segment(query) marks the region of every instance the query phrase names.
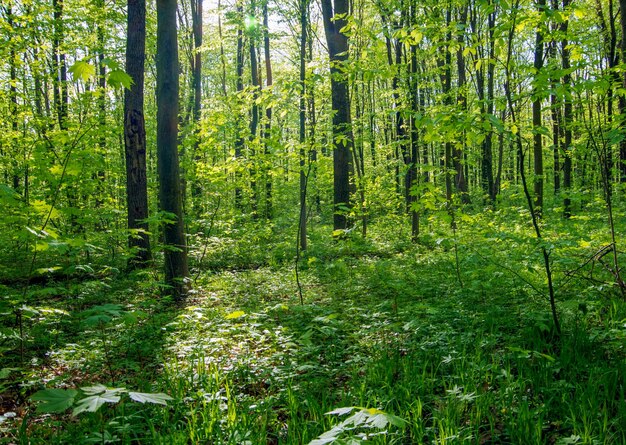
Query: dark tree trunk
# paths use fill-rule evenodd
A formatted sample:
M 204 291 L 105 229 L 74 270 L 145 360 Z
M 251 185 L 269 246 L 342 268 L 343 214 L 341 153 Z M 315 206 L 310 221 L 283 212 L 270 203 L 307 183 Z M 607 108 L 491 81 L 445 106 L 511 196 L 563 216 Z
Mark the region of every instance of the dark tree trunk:
M 561 102 L 556 93 L 557 85 L 559 81 L 559 77 L 553 73 L 557 66 L 557 41 L 551 41 L 549 45 L 549 59 L 552 65 L 550 80 L 552 92 L 550 95 L 550 109 L 552 125 L 552 140 L 553 162 L 553 169 L 554 191 L 555 196 L 559 194 L 561 186 L 561 176 L 560 157 L 562 129 L 561 106 Z M 552 0 L 551 7 L 553 11 L 558 11 L 558 0 Z M 554 26 L 553 31 L 558 30 L 558 26 Z
M 626 0 L 619 0 L 620 20 L 622 32 L 622 38 L 620 44 L 620 52 L 622 59 L 622 64 L 626 64 Z M 620 182 L 626 182 L 626 137 L 623 137 L 619 145 L 619 168 Z M 622 116 L 622 119 L 626 117 L 626 97 L 622 94 L 620 94 L 618 104 L 620 116 Z M 622 74 L 621 80 L 622 88 L 626 88 L 626 70 Z
M 96 30 L 98 45 L 98 51 L 97 55 L 98 61 L 98 86 L 99 90 L 98 101 L 98 122 L 100 128 L 98 142 L 99 152 L 103 157 L 106 150 L 106 130 L 107 126 L 106 113 L 106 67 L 104 62 L 105 56 L 105 45 L 104 24 L 101 20 L 97 20 Z M 101 206 L 105 185 L 106 174 L 102 165 L 100 165 L 95 178 L 97 182 L 96 191 L 95 204 L 96 208 Z M 103 0 L 98 0 L 97 4 L 99 8 L 104 9 L 105 5 Z
M 534 60 L 535 78 L 533 88 L 532 113 L 533 133 L 534 185 L 534 202 L 536 215 L 541 216 L 543 205 L 543 191 L 544 187 L 543 170 L 543 151 L 542 136 L 540 128 L 542 124 L 541 97 L 541 93 L 544 89 L 543 85 L 539 84 L 541 77 L 541 71 L 543 67 L 543 34 L 538 27 L 536 34 L 534 56 Z M 546 0 L 537 0 L 537 8 L 539 13 L 543 15 L 546 5 Z M 539 27 L 543 26 L 541 21 Z
M 218 6 L 217 4 L 218 14 L 218 35 L 220 43 L 220 52 L 221 78 L 221 83 L 222 93 L 225 97 L 227 94 L 227 90 L 226 85 L 227 81 L 226 66 L 226 60 L 224 46 L 223 42 L 224 42 L 222 30 L 222 21 L 221 4 L 221 0 L 218 0 Z
M 306 151 L 305 147 L 306 141 L 306 78 L 307 42 L 308 12 L 309 0 L 299 0 L 300 26 L 301 30 L 300 37 L 300 43 L 299 78 L 300 82 L 299 115 L 299 141 L 300 145 L 299 156 L 299 164 L 300 168 L 299 181 L 300 204 L 299 229 L 299 240 L 301 250 L 307 250 L 307 230 L 306 177 Z
M 64 39 L 63 9 L 64 5 L 63 0 L 53 0 L 54 31 L 53 36 L 53 60 L 54 82 L 54 101 L 60 130 L 67 130 L 67 118 L 69 98 L 67 83 L 67 70 L 65 53 L 61 52 L 60 46 Z
M 493 169 L 492 165 L 493 155 L 493 132 L 491 129 L 485 137 L 483 156 L 487 165 L 483 167 L 483 176 L 489 190 L 490 201 L 495 202 L 499 189 L 496 185 L 493 176 Z M 489 63 L 487 67 L 487 114 L 494 115 L 495 63 Z M 495 56 L 495 39 L 494 35 L 495 31 L 496 12 L 491 12 L 488 17 L 489 51 L 489 60 L 494 60 Z M 498 166 L 499 171 L 501 171 L 501 155 Z
M 437 62 L 440 72 L 440 79 L 442 88 L 443 104 L 448 109 L 452 103 L 450 98 L 452 77 L 451 72 L 451 51 L 448 49 L 452 38 L 450 30 L 446 35 L 446 40 L 441 46 L 441 50 L 438 54 L 444 53 L 443 57 L 437 56 Z M 444 168 L 446 199 L 450 206 L 452 202 L 452 179 L 451 174 L 454 170 L 452 142 L 446 141 L 444 144 L 445 155 L 444 153 Z M 446 10 L 446 27 L 448 30 L 451 20 L 451 9 Z
M 126 60 L 126 72 L 133 80 L 133 84 L 130 89 L 125 89 L 124 104 L 124 129 L 126 172 L 127 223 L 131 234 L 128 241 L 130 249 L 133 253 L 129 262 L 130 267 L 146 267 L 151 258 L 150 241 L 148 233 L 149 229 L 148 225 L 145 221 L 148 215 L 146 152 L 146 138 L 144 116 L 144 62 L 145 58 L 146 16 L 145 0 L 128 0 Z
M 202 55 L 200 50 L 203 40 L 203 2 L 200 0 L 191 0 L 191 9 L 194 48 L 193 69 L 192 75 L 193 95 L 194 99 L 193 106 L 193 119 L 196 126 L 199 124 L 201 112 L 202 90 Z M 196 140 L 196 150 L 197 148 L 198 140 Z
M 565 190 L 564 205 L 564 216 L 568 219 L 571 215 L 571 200 L 570 196 L 572 183 L 572 156 L 571 152 L 572 140 L 573 107 L 571 98 L 569 92 L 571 85 L 571 74 L 569 73 L 570 65 L 570 51 L 567 37 L 568 27 L 568 19 L 561 24 L 561 32 L 563 36 L 561 43 L 562 57 L 562 67 L 566 74 L 563 77 L 563 85 L 568 92 L 565 94 L 563 122 L 564 130 L 564 143 L 563 150 L 564 154 L 563 171 L 563 186 Z M 567 10 L 570 0 L 563 0 L 563 10 Z
M 243 49 L 243 41 L 244 39 L 242 26 L 241 23 L 237 30 L 236 68 L 236 90 L 239 95 L 243 90 L 243 66 L 244 60 Z M 235 147 L 235 156 L 236 160 L 240 161 L 243 155 L 244 141 L 241 128 L 242 122 L 242 117 L 239 108 L 239 104 L 237 104 Z M 243 193 L 238 178 L 239 174 L 235 173 L 235 206 L 238 208 L 242 208 L 243 202 L 242 204 Z M 243 23 L 243 8 L 241 0 L 237 0 L 237 5 L 236 7 L 238 19 Z
M 13 138 L 17 137 L 19 127 L 18 118 L 17 78 L 17 69 L 15 61 L 16 53 L 14 45 L 11 45 L 9 53 L 10 77 L 9 100 L 9 109 L 10 115 L 6 117 L 11 121 L 11 129 L 13 133 Z M 18 173 L 19 169 L 17 151 L 15 151 L 9 154 L 12 157 L 11 166 L 12 185 L 14 190 L 19 193 L 19 189 L 20 177 Z M 14 28 L 12 8 L 8 7 L 6 11 L 7 23 L 10 28 Z M 8 180 L 8 170 L 5 176 Z M 18 147 L 12 147 L 15 149 Z
M 466 75 L 465 59 L 463 53 L 465 46 L 465 28 L 467 20 L 467 6 L 462 6 L 459 17 L 458 25 L 460 28 L 457 38 L 457 74 L 458 88 L 457 103 L 464 116 L 467 112 L 467 94 L 466 87 L 467 82 Z M 465 160 L 464 142 L 459 147 L 453 149 L 453 162 L 455 173 L 455 184 L 460 196 L 461 202 L 467 205 L 470 201 L 467 177 L 465 170 Z M 465 135 L 461 134 L 461 140 L 465 141 Z
M 419 84 L 418 69 L 417 44 L 413 43 L 410 48 L 410 68 L 409 79 L 410 83 L 409 88 L 411 112 L 409 121 L 410 125 L 410 161 L 407 176 L 407 202 L 411 223 L 411 238 L 413 242 L 417 242 L 419 234 L 419 214 L 416 207 L 418 196 L 412 187 L 417 186 L 418 180 L 419 144 L 419 132 L 416 117 L 419 112 L 418 89 Z M 410 21 L 413 26 L 417 26 L 417 2 L 413 0 L 411 2 Z
M 351 152 L 353 148 L 353 137 L 351 125 L 350 106 L 348 86 L 348 78 L 340 67 L 348 59 L 348 37 L 341 32 L 347 23 L 346 16 L 349 12 L 348 0 L 334 0 L 334 6 L 332 0 L 322 0 L 322 9 L 324 25 L 330 60 L 331 87 L 333 118 L 333 140 L 334 212 L 334 230 L 348 229 L 348 218 L 346 210 L 350 207 L 350 180 L 353 170 L 353 164 L 351 158 Z
M 269 220 L 272 216 L 273 211 L 272 200 L 272 179 L 269 161 L 270 151 L 270 143 L 272 123 L 272 116 L 273 110 L 271 105 L 266 108 L 265 113 L 264 142 L 264 166 L 263 171 L 265 182 L 265 217 Z M 272 67 L 271 63 L 270 50 L 269 22 L 268 15 L 268 0 L 265 0 L 263 4 L 263 19 L 264 53 L 266 73 L 266 84 L 268 88 L 272 88 L 273 82 Z
M 186 296 L 188 271 L 187 254 L 182 207 L 178 149 L 179 73 L 176 14 L 176 0 L 157 0 L 157 56 L 156 60 L 157 76 L 157 147 L 159 182 L 159 199 L 161 211 L 166 212 L 166 222 L 164 226 L 164 243 L 165 282 L 169 289 L 166 291 L 178 302 Z
M 256 147 L 258 139 L 257 139 L 259 116 L 259 107 L 256 100 L 258 96 L 260 87 L 258 65 L 256 42 L 257 40 L 255 36 L 256 29 L 252 29 L 249 38 L 249 49 L 250 61 L 251 81 L 253 88 L 254 86 L 251 111 L 249 149 L 250 159 L 249 157 L 250 167 L 250 186 L 252 194 L 251 198 L 252 208 L 252 214 L 255 219 L 258 217 L 257 169 L 258 160 Z M 251 7 L 251 12 L 253 16 L 256 14 L 256 4 L 252 0 Z

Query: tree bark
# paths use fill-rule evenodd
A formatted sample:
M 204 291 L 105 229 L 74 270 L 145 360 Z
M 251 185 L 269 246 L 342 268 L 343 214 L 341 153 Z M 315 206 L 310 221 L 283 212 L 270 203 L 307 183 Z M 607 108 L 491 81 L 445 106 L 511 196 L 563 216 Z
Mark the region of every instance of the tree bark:
M 622 34 L 622 38 L 620 42 L 620 52 L 622 60 L 622 64 L 626 64 L 626 0 L 619 0 L 620 19 Z M 622 183 L 626 182 L 626 137 L 623 137 L 619 145 L 619 173 L 620 177 L 619 179 Z M 622 94 L 620 94 L 618 104 L 620 115 L 623 119 L 626 115 L 626 97 Z M 622 88 L 626 88 L 626 71 L 622 72 L 621 80 Z
M 543 170 L 543 149 L 541 129 L 542 124 L 541 97 L 541 93 L 544 88 L 539 82 L 543 65 L 543 34 L 539 28 L 536 32 L 534 55 L 534 60 L 535 78 L 533 88 L 532 111 L 533 135 L 534 176 L 534 205 L 537 216 L 541 216 L 543 205 L 543 191 L 544 187 Z M 546 5 L 546 0 L 537 0 L 537 9 L 540 14 L 544 14 Z M 541 20 L 538 27 L 543 27 Z
M 463 53 L 465 45 L 465 29 L 468 15 L 467 6 L 462 6 L 459 15 L 459 21 L 457 25 L 460 29 L 457 36 L 457 80 L 458 84 L 457 103 L 460 108 L 460 111 L 464 116 L 467 112 L 467 94 L 466 87 L 467 81 L 466 74 L 465 59 Z M 464 149 L 465 131 L 463 130 L 461 136 L 461 143 L 458 147 L 453 149 L 453 163 L 455 171 L 455 184 L 460 196 L 461 202 L 465 204 L 470 203 L 469 191 L 468 186 L 467 177 L 464 170 L 466 163 L 464 162 L 465 154 Z
M 240 24 L 237 30 L 236 66 L 236 90 L 239 95 L 243 90 L 243 63 L 244 59 L 243 52 L 243 42 L 244 38 L 243 33 L 242 24 Z M 240 161 L 243 155 L 244 141 L 241 129 L 241 123 L 242 117 L 238 101 L 237 99 L 236 121 L 235 151 L 235 160 Z M 235 206 L 241 210 L 243 203 L 242 204 L 243 195 L 242 188 L 238 181 L 238 173 L 235 173 Z M 237 0 L 236 8 L 238 19 L 243 22 L 243 9 L 242 0 Z
M 185 297 L 187 290 L 186 279 L 188 275 L 187 250 L 185 237 L 181 195 L 180 172 L 177 143 L 178 139 L 179 84 L 179 71 L 176 14 L 176 0 L 157 0 L 157 56 L 156 60 L 157 82 L 157 147 L 159 182 L 159 198 L 161 210 L 165 213 L 164 236 L 165 282 L 168 287 L 166 292 L 178 302 Z
M 125 90 L 124 101 L 124 129 L 126 176 L 127 224 L 130 232 L 128 243 L 131 250 L 130 267 L 146 267 L 151 258 L 150 240 L 148 233 L 149 227 L 145 220 L 148 216 L 147 177 L 146 156 L 146 138 L 144 116 L 144 72 L 146 23 L 146 11 L 145 0 L 128 0 L 126 60 L 126 72 L 134 80 L 131 88 Z
M 563 84 L 566 91 L 564 103 L 564 113 L 563 117 L 564 135 L 564 143 L 563 150 L 564 154 L 563 171 L 563 186 L 565 190 L 564 205 L 564 217 L 568 219 L 571 215 L 571 200 L 570 196 L 572 181 L 572 159 L 571 155 L 572 137 L 573 109 L 571 95 L 570 91 L 571 87 L 571 74 L 569 73 L 570 65 L 570 52 L 567 35 L 568 29 L 568 19 L 561 24 L 561 32 L 563 36 L 561 43 L 562 57 L 562 67 L 565 73 L 563 77 Z M 563 10 L 567 10 L 571 0 L 563 0 Z
M 307 54 L 306 50 L 307 46 L 308 10 L 309 0 L 299 0 L 300 25 L 301 31 L 300 35 L 299 72 L 300 87 L 299 110 L 299 141 L 300 145 L 299 154 L 299 164 L 300 168 L 299 181 L 300 210 L 299 221 L 299 237 L 300 249 L 307 250 L 307 228 L 306 177 L 305 169 L 306 165 L 306 151 L 305 147 L 306 141 L 306 66 Z
M 340 31 L 346 24 L 345 15 L 349 13 L 348 0 L 322 0 L 322 10 L 330 63 L 331 87 L 333 118 L 333 166 L 334 188 L 334 230 L 343 230 L 348 228 L 348 218 L 347 211 L 351 204 L 351 196 L 350 179 L 353 173 L 353 164 L 351 158 L 351 154 L 353 147 L 353 137 L 351 125 L 350 106 L 348 86 L 348 79 L 341 66 L 348 60 L 348 37 Z
M 266 108 L 265 112 L 264 141 L 264 157 L 263 168 L 265 183 L 265 215 L 266 219 L 270 219 L 273 213 L 272 198 L 272 176 L 269 162 L 270 150 L 270 143 L 272 124 L 272 116 L 273 110 L 271 105 Z M 265 0 L 262 7 L 263 20 L 264 54 L 266 74 L 266 84 L 268 88 L 272 88 L 273 80 L 270 52 L 269 20 L 268 15 L 268 0 Z

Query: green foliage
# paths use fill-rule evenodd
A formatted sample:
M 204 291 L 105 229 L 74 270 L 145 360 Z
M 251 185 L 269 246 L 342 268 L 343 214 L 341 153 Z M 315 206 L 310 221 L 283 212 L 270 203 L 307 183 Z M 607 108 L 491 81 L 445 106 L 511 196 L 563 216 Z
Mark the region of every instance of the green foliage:
M 344 416 L 355 411 L 356 412 L 314 440 L 309 443 L 309 445 L 322 445 L 332 443 L 339 441 L 342 436 L 341 443 L 358 444 L 371 439 L 381 434 L 385 434 L 385 430 L 388 426 L 403 427 L 407 424 L 403 419 L 374 408 L 347 407 L 345 408 L 339 408 L 326 413 L 328 415 Z M 384 430 L 371 432 L 370 430 Z

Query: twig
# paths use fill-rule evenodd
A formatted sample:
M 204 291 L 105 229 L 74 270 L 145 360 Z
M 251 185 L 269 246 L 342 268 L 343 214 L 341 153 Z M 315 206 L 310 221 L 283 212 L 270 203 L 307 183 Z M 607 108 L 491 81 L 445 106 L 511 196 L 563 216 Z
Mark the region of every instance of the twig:
M 206 239 L 204 245 L 202 254 L 198 261 L 198 272 L 194 278 L 194 283 L 195 285 L 201 273 L 201 266 L 206 254 L 208 247 L 208 240 L 214 225 L 215 218 L 218 211 L 220 207 L 221 201 L 221 196 L 218 196 L 218 199 L 216 207 L 210 219 L 209 223 L 209 227 L 206 233 Z

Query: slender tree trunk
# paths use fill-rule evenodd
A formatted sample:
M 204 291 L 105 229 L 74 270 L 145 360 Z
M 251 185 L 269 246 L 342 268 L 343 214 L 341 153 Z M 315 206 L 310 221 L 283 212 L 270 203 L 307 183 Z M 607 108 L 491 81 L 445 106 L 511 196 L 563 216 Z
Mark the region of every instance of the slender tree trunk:
M 201 49 L 203 42 L 203 2 L 200 0 L 191 0 L 192 11 L 191 11 L 194 46 L 193 65 L 192 79 L 194 100 L 193 105 L 193 119 L 196 126 L 199 124 L 201 113 L 202 89 L 202 58 Z M 199 141 L 196 137 L 196 150 Z
M 460 108 L 461 113 L 467 114 L 467 96 L 466 85 L 467 81 L 466 76 L 465 58 L 463 54 L 465 46 L 465 29 L 468 13 L 466 4 L 460 11 L 458 27 L 461 29 L 457 36 L 457 74 L 458 88 L 457 103 Z M 459 144 L 459 148 L 453 148 L 453 161 L 455 172 L 455 184 L 460 196 L 462 203 L 467 204 L 470 202 L 467 177 L 465 170 L 465 161 L 464 142 Z M 465 140 L 464 129 L 461 135 L 461 141 Z
M 244 39 L 242 25 L 240 25 L 237 30 L 236 68 L 236 89 L 238 95 L 243 91 L 243 41 Z M 244 141 L 241 128 L 242 124 L 242 119 L 240 107 L 238 98 L 237 102 L 236 119 L 235 154 L 236 161 L 241 161 L 243 155 Z M 242 201 L 243 195 L 240 183 L 239 184 L 238 173 L 235 173 L 235 206 L 241 209 L 243 205 Z M 243 22 L 243 9 L 242 0 L 237 0 L 237 4 L 236 9 L 239 20 Z
M 451 52 L 449 46 L 451 42 L 452 36 L 449 30 L 446 35 L 446 40 L 442 46 L 443 57 L 438 56 L 437 63 L 440 70 L 440 78 L 442 87 L 443 105 L 448 109 L 451 104 L 451 96 L 450 98 L 452 77 L 451 72 Z M 445 154 L 444 157 L 445 181 L 446 199 L 449 206 L 452 204 L 452 186 L 453 188 L 451 173 L 454 169 L 452 144 L 449 140 L 444 143 Z M 451 18 L 451 9 L 446 10 L 446 28 L 449 29 Z
M 543 24 L 540 20 L 536 34 L 534 56 L 534 60 L 535 78 L 533 88 L 532 111 L 533 133 L 534 176 L 534 206 L 537 216 L 541 216 L 543 205 L 543 191 L 544 187 L 543 170 L 543 149 L 541 129 L 542 123 L 542 117 L 541 104 L 542 102 L 541 93 L 544 88 L 540 83 L 543 65 L 543 34 L 540 29 Z M 544 14 L 546 5 L 546 0 L 537 0 L 537 7 L 539 14 Z
M 495 34 L 496 11 L 489 13 L 488 19 L 489 51 L 488 56 L 490 62 L 487 67 L 487 113 L 494 116 L 494 101 L 495 79 L 495 62 L 495 49 Z M 487 177 L 486 179 L 489 189 L 489 194 L 491 201 L 495 203 L 496 198 L 499 192 L 499 183 L 497 187 L 493 176 L 493 167 L 489 164 L 489 169 L 485 173 Z M 489 130 L 485 140 L 485 158 L 492 162 L 493 130 Z M 501 175 L 502 154 L 500 153 L 498 167 L 498 175 Z M 502 149 L 502 144 L 500 144 L 500 150 Z
M 348 57 L 348 36 L 341 31 L 347 23 L 346 16 L 349 12 L 348 0 L 333 0 L 322 0 L 322 9 L 325 31 L 329 54 L 330 64 L 332 106 L 333 114 L 333 166 L 334 188 L 334 230 L 348 229 L 348 219 L 347 210 L 351 205 L 350 191 L 350 179 L 353 173 L 353 164 L 351 159 L 354 140 L 351 126 L 350 105 L 348 87 L 348 79 L 342 68 Z
M 307 250 L 307 229 L 306 176 L 305 167 L 306 169 L 306 65 L 307 55 L 306 51 L 307 47 L 308 11 L 310 0 L 299 0 L 300 25 L 301 29 L 300 38 L 300 56 L 299 77 L 300 83 L 299 114 L 299 141 L 300 145 L 299 154 L 299 164 L 300 168 L 299 179 L 300 204 L 299 227 L 299 240 L 301 250 Z
M 254 219 L 258 218 L 258 213 L 257 168 L 258 161 L 257 156 L 257 152 L 259 113 L 259 107 L 256 100 L 258 96 L 260 87 L 258 65 L 256 42 L 255 34 L 257 29 L 252 29 L 249 38 L 249 51 L 250 61 L 251 81 L 253 88 L 253 94 L 251 111 L 249 149 L 250 156 L 249 160 L 250 164 L 250 185 L 252 194 L 251 198 L 252 204 L 252 213 Z M 254 0 L 251 3 L 251 11 L 254 16 L 256 13 L 256 5 Z
M 409 88 L 411 112 L 409 121 L 410 127 L 410 160 L 407 185 L 408 186 L 407 197 L 407 201 L 411 224 L 411 236 L 412 242 L 417 242 L 420 230 L 419 223 L 419 214 L 416 207 L 418 196 L 417 192 L 412 188 L 418 185 L 419 141 L 419 131 L 416 117 L 419 112 L 419 90 L 417 44 L 415 43 L 410 46 L 410 69 L 409 78 L 410 84 Z M 410 7 L 410 22 L 413 26 L 417 26 L 417 0 L 412 0 Z
M 621 36 L 620 51 L 622 64 L 626 64 L 626 0 L 619 0 L 620 8 Z M 620 161 L 619 165 L 620 183 L 626 183 L 626 136 L 620 141 L 619 156 Z M 626 98 L 624 94 L 620 94 L 618 104 L 620 115 L 624 120 L 626 114 Z M 626 71 L 622 72 L 621 80 L 622 88 L 626 89 Z
M 549 45 L 549 59 L 552 65 L 550 79 L 552 92 L 550 95 L 550 103 L 552 127 L 553 172 L 554 188 L 554 192 L 555 196 L 559 194 L 561 186 L 561 176 L 560 155 L 562 130 L 561 107 L 561 102 L 556 93 L 557 85 L 560 78 L 552 73 L 557 68 L 557 41 L 551 41 Z M 558 11 L 558 0 L 552 0 L 552 11 Z M 556 26 L 553 30 L 559 30 Z
M 220 56 L 221 76 L 221 80 L 222 94 L 227 97 L 227 90 L 226 85 L 227 81 L 226 64 L 226 60 L 223 41 L 224 43 L 222 28 L 221 0 L 218 0 L 218 35 L 220 43 Z M 239 39 L 238 44 L 239 46 Z
M 567 36 L 568 28 L 568 19 L 561 24 L 561 32 L 563 37 L 561 42 L 562 60 L 562 67 L 565 73 L 563 77 L 563 82 L 564 88 L 568 91 L 565 95 L 564 106 L 563 124 L 564 128 L 564 144 L 563 149 L 564 153 L 563 172 L 563 186 L 565 190 L 564 205 L 564 216 L 568 219 L 571 215 L 571 200 L 570 196 L 572 183 L 572 155 L 571 151 L 572 143 L 572 133 L 573 113 L 572 100 L 569 91 L 571 87 L 571 74 L 569 73 L 570 65 L 570 50 Z M 570 0 L 563 0 L 563 10 L 567 10 L 569 6 Z
M 265 180 L 265 217 L 269 220 L 272 216 L 273 211 L 272 200 L 272 176 L 269 162 L 271 141 L 272 118 L 273 110 L 271 105 L 266 108 L 265 113 L 264 143 L 264 157 L 263 168 Z M 266 75 L 266 84 L 268 89 L 272 88 L 273 82 L 273 77 L 270 53 L 269 21 L 268 16 L 268 4 L 269 0 L 264 0 L 263 7 L 263 20 L 264 52 Z
M 182 207 L 178 149 L 179 73 L 176 14 L 176 0 L 157 0 L 157 57 L 156 61 L 157 75 L 157 145 L 159 184 L 159 200 L 161 210 L 165 212 L 167 221 L 164 225 L 164 243 L 165 283 L 170 288 L 166 291 L 178 301 L 183 299 L 187 292 L 186 278 L 189 274 L 188 269 L 187 254 Z
M 105 41 L 104 28 L 105 24 L 99 19 L 96 26 L 96 31 L 98 43 L 98 51 L 97 55 L 98 61 L 98 86 L 99 90 L 98 101 L 98 122 L 100 127 L 98 143 L 99 153 L 104 160 L 106 149 L 106 130 L 107 126 L 106 111 L 106 67 L 104 62 L 105 56 Z M 101 165 L 96 174 L 95 178 L 97 182 L 95 202 L 96 207 L 101 207 L 105 186 L 106 172 L 105 174 L 104 165 Z M 98 0 L 98 7 L 104 10 L 106 6 L 103 0 Z
M 149 229 L 146 220 L 148 213 L 146 150 L 146 137 L 144 117 L 144 70 L 146 27 L 146 9 L 145 0 L 128 0 L 126 60 L 126 72 L 133 80 L 133 84 L 130 89 L 125 89 L 124 104 L 124 130 L 126 174 L 127 223 L 130 233 L 128 243 L 132 253 L 129 263 L 130 267 L 146 267 L 151 258 L 150 241 L 148 233 Z
M 53 0 L 53 14 L 54 20 L 53 43 L 54 98 L 54 101 L 59 127 L 62 131 L 67 129 L 67 118 L 69 98 L 67 86 L 67 74 L 66 57 L 64 53 L 60 50 L 60 46 L 64 39 L 63 9 L 64 5 L 63 0 Z
M 18 115 L 17 81 L 17 69 L 15 61 L 16 55 L 15 46 L 11 45 L 9 53 L 10 78 L 9 97 L 9 116 L 7 116 L 11 123 L 12 138 L 16 138 L 19 130 Z M 19 193 L 19 185 L 20 181 L 17 151 L 16 149 L 9 155 L 12 157 L 11 166 L 12 185 L 14 190 Z M 14 29 L 14 25 L 12 8 L 9 5 L 6 12 L 8 28 Z M 15 149 L 18 147 L 12 147 Z M 9 176 L 7 171 L 7 177 Z

